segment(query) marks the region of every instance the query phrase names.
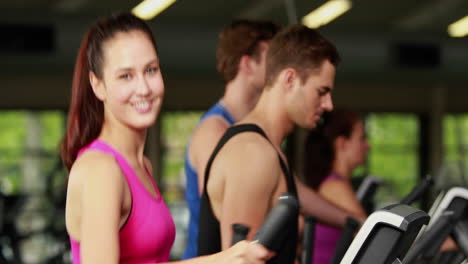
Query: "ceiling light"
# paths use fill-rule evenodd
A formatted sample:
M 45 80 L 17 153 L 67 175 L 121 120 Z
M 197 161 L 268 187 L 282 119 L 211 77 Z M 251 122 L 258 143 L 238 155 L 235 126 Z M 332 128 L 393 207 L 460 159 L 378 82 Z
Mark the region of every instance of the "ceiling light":
M 468 35 L 468 15 L 463 18 L 453 23 L 448 26 L 448 32 L 451 37 L 463 37 L 467 35 Z
M 150 20 L 168 7 L 176 1 L 177 0 L 145 0 L 138 5 L 132 9 L 132 13 L 138 17 L 145 20 Z
M 302 20 L 303 24 L 310 28 L 317 28 L 330 22 L 347 11 L 351 8 L 352 4 L 350 0 L 330 0 L 318 8 L 309 13 L 308 15 L 304 16 Z

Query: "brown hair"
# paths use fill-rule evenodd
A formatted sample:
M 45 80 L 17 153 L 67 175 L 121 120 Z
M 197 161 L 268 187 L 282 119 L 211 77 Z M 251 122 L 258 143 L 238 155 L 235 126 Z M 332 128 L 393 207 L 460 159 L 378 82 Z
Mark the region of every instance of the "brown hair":
M 334 45 L 315 30 L 302 25 L 293 25 L 284 29 L 273 38 L 268 49 L 266 61 L 266 87 L 271 86 L 276 79 L 278 74 L 284 69 L 289 67 L 295 69 L 298 73 L 301 81 L 305 82 L 309 73 L 319 67 L 323 61 L 328 60 L 336 67 L 340 60 L 339 54 Z
M 68 169 L 70 169 L 77 156 L 80 149 L 87 145 L 98 136 L 101 130 L 104 118 L 104 111 L 102 102 L 96 97 L 90 84 L 89 73 L 92 72 L 99 78 L 103 78 L 103 74 L 102 70 L 104 58 L 103 46 L 104 42 L 110 40 L 119 32 L 129 32 L 135 30 L 141 31 L 145 33 L 151 41 L 156 49 L 156 44 L 152 34 L 151 30 L 145 22 L 129 13 L 121 13 L 100 20 L 96 23 L 85 33 L 78 52 L 73 76 L 71 100 L 68 116 L 68 122 L 65 136 L 61 146 L 61 153 L 62 159 Z
M 238 65 L 241 57 L 245 55 L 249 55 L 259 60 L 260 48 L 259 42 L 264 41 L 270 41 L 279 30 L 279 26 L 272 22 L 262 21 L 237 20 L 225 27 L 219 35 L 218 45 L 216 53 L 217 65 L 217 69 L 226 83 L 234 79 L 238 72 Z
M 317 189 L 324 178 L 328 176 L 331 172 L 335 156 L 335 152 L 334 143 L 337 138 L 341 136 L 348 138 L 351 136 L 354 127 L 358 122 L 362 120 L 358 114 L 350 110 L 342 109 L 338 109 L 324 114 L 322 121 L 317 127 L 317 128 L 309 133 L 306 139 L 304 153 L 304 174 L 305 182 L 313 188 Z

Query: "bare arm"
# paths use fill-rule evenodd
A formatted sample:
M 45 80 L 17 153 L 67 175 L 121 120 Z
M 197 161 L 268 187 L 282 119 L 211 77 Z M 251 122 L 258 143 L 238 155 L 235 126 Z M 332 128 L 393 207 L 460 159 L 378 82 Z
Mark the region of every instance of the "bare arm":
M 197 128 L 193 134 L 191 139 L 189 151 L 189 158 L 194 166 L 197 172 L 198 178 L 199 194 L 201 195 L 203 191 L 204 183 L 204 179 L 205 169 L 209 158 L 217 144 L 223 135 L 229 127 L 228 123 L 217 116 L 208 118 L 201 123 Z
M 82 215 L 81 220 L 82 221 L 80 234 L 81 258 L 82 263 L 110 263 L 114 264 L 119 262 L 119 244 L 118 240 L 119 224 L 124 182 L 120 169 L 112 157 L 108 157 L 101 153 L 87 153 L 88 157 L 78 168 L 74 169 L 72 177 L 84 177 L 82 193 L 81 211 Z M 200 257 L 184 261 L 170 262 L 176 264 L 216 264 L 220 263 L 239 264 L 263 264 L 272 257 L 272 253 L 262 246 L 258 244 L 253 244 L 246 241 L 242 241 L 227 250 L 212 255 Z M 144 161 L 148 166 L 148 160 Z
M 336 206 L 342 208 L 348 212 L 354 217 L 358 219 L 366 219 L 367 215 L 358 200 L 354 191 L 349 183 L 343 180 L 337 179 L 328 179 L 320 185 L 319 194 Z
M 332 204 L 323 198 L 315 191 L 311 188 L 302 183 L 301 181 L 295 178 L 299 198 L 301 206 L 301 214 L 309 215 L 317 217 L 320 221 L 336 227 L 343 227 L 346 222 L 346 218 L 349 216 L 353 216 L 352 214 Z M 365 219 L 358 218 L 358 220 L 363 221 Z
M 120 169 L 113 158 L 101 153 L 93 152 L 95 153 L 85 153 L 87 157 L 82 160 L 81 164 L 72 170 L 70 177 L 84 177 L 81 194 L 81 230 L 80 234 L 81 258 L 82 263 L 110 263 L 114 264 L 119 262 L 119 248 L 118 235 L 121 205 L 122 201 L 124 182 Z M 176 264 L 215 264 L 222 263 L 245 264 L 262 264 L 272 257 L 272 253 L 262 246 L 257 244 L 248 243 L 247 241 L 242 241 L 225 251 L 211 255 L 196 258 L 184 261 L 170 262 Z M 149 162 L 145 158 L 145 165 L 150 166 Z
M 169 263 L 178 264 L 217 264 L 221 263 L 238 264 L 262 264 L 272 257 L 272 253 L 262 246 L 258 244 L 253 244 L 246 241 L 241 241 L 232 247 L 224 251 L 211 255 L 199 257 L 183 261 L 171 262 Z
M 120 222 L 124 182 L 120 169 L 112 157 L 103 153 L 93 152 L 83 154 L 83 159 L 74 172 L 77 174 L 70 177 L 83 177 L 83 182 L 81 192 L 81 210 L 80 239 L 81 259 L 82 263 L 117 263 L 119 258 L 119 249 L 118 234 Z
M 220 222 L 222 244 L 222 248 L 225 249 L 229 247 L 232 239 L 232 224 L 239 223 L 249 226 L 250 228 L 248 239 L 252 239 L 254 235 L 262 224 L 272 204 L 272 196 L 278 185 L 281 173 L 276 152 L 267 141 L 259 140 L 260 135 L 239 135 L 238 139 L 242 137 L 255 137 L 253 141 L 243 141 L 231 142 L 229 153 L 222 158 L 229 161 L 222 164 L 225 182 L 221 208 L 218 210 Z

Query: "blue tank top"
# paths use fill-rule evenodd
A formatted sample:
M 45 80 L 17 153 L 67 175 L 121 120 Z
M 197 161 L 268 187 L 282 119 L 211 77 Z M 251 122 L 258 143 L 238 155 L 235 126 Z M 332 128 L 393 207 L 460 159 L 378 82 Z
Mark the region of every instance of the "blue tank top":
M 185 155 L 184 165 L 186 178 L 186 186 L 185 197 L 188 205 L 190 216 L 189 214 L 188 236 L 186 248 L 182 259 L 189 259 L 198 256 L 198 250 L 197 246 L 198 240 L 198 233 L 200 209 L 200 202 L 201 198 L 199 194 L 198 177 L 197 173 L 194 167 L 190 162 L 188 157 L 190 142 L 189 143 Z M 218 102 L 205 113 L 201 118 L 198 125 L 206 119 L 213 116 L 219 116 L 231 125 L 235 123 L 234 119 L 221 102 Z

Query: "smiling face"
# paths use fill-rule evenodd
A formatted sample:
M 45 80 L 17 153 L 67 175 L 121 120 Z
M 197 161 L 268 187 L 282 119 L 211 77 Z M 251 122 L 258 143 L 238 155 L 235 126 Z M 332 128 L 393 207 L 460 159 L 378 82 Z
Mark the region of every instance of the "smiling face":
M 164 93 L 164 85 L 159 65 L 159 59 L 154 46 L 151 41 L 145 33 L 137 30 L 126 32 L 117 32 L 114 37 L 106 41 L 103 46 L 103 50 L 102 79 L 97 78 L 93 73 L 90 73 L 90 80 L 94 91 L 96 95 L 104 104 L 105 118 L 105 122 L 118 122 L 128 127 L 139 130 L 149 128 L 155 121 L 160 109 Z
M 331 95 L 331 91 L 334 85 L 335 71 L 335 66 L 327 60 L 325 60 L 318 69 L 312 71 L 304 82 L 297 77 L 294 86 L 288 94 L 286 101 L 286 108 L 290 119 L 294 121 L 295 124 L 303 128 L 310 129 L 315 128 L 324 111 L 332 111 L 333 105 Z

